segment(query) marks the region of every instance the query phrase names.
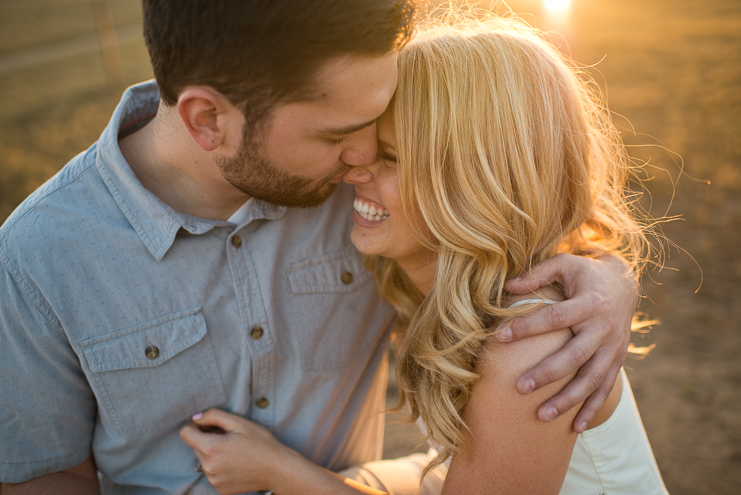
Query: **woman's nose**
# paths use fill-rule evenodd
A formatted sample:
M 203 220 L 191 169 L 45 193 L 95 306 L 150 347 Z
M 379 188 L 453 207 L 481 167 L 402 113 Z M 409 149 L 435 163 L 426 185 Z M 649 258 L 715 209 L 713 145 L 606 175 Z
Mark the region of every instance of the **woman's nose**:
M 365 184 L 370 182 L 373 178 L 371 171 L 366 167 L 362 167 L 354 166 L 356 167 L 351 167 L 349 171 L 344 174 L 342 180 L 347 183 L 352 184 Z

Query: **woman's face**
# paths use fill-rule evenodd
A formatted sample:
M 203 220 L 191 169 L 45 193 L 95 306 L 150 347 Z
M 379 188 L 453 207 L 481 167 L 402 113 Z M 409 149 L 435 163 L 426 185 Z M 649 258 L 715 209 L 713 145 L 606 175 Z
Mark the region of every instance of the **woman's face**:
M 378 157 L 372 165 L 363 167 L 354 167 L 342 178 L 346 183 L 355 184 L 356 198 L 353 205 L 353 214 L 354 226 L 351 234 L 352 242 L 361 253 L 379 255 L 396 260 L 407 273 L 423 267 L 435 259 L 434 253 L 425 248 L 412 234 L 403 215 L 396 157 L 396 145 L 392 110 L 388 110 L 377 120 L 378 148 Z

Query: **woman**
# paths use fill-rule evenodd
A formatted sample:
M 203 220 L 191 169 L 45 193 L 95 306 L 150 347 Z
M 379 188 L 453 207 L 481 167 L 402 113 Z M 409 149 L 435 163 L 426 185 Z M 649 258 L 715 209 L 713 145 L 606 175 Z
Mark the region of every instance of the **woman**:
M 576 410 L 546 425 L 534 417 L 539 405 L 572 377 L 523 397 L 515 392 L 514 381 L 532 365 L 563 346 L 574 335 L 567 329 L 500 347 L 489 330 L 537 306 L 564 298 L 556 286 L 519 298 L 506 294 L 504 282 L 523 273 L 533 264 L 560 253 L 587 255 L 607 251 L 620 252 L 639 271 L 646 239 L 631 207 L 626 185 L 631 169 L 618 136 L 588 81 L 534 31 L 518 21 L 491 17 L 483 21 L 467 16 L 452 16 L 425 26 L 399 56 L 399 84 L 394 102 L 378 122 L 379 158 L 372 166 L 352 169 L 344 180 L 357 186 L 352 241 L 365 256 L 383 295 L 397 309 L 401 400 L 409 404 L 413 419 L 420 419 L 435 450 L 430 457 L 372 463 L 353 473 L 379 487 L 398 494 L 416 465 L 426 473 L 424 489 L 439 491 L 434 481 L 447 470 L 443 493 L 666 493 L 643 429 L 624 372 L 599 415 L 579 439 L 570 427 Z M 193 418 L 199 426 L 217 426 L 230 433 L 220 447 L 193 444 L 211 482 L 222 494 L 269 488 L 280 494 L 372 491 L 325 471 L 277 442 L 267 430 L 236 416 L 213 410 Z

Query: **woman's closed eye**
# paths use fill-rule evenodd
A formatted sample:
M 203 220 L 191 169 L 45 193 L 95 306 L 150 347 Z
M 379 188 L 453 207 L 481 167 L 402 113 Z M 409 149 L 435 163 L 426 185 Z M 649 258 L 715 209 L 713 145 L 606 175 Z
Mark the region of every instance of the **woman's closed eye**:
M 386 151 L 381 151 L 379 150 L 378 156 L 384 160 L 395 164 L 397 163 L 397 157 L 394 155 Z

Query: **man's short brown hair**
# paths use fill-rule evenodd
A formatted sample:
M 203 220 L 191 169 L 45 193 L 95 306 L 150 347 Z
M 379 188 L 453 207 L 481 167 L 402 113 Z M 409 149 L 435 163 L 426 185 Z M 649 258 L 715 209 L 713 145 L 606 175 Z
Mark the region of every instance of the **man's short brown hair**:
M 259 120 L 276 102 L 288 99 L 302 99 L 309 89 L 314 75 L 323 63 L 334 57 L 350 54 L 379 55 L 398 49 L 409 40 L 413 32 L 417 9 L 415 0 L 143 0 L 144 36 L 163 103 L 174 106 L 182 89 L 189 85 L 205 85 L 213 87 L 255 120 Z

